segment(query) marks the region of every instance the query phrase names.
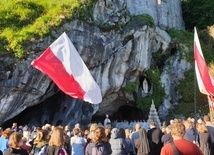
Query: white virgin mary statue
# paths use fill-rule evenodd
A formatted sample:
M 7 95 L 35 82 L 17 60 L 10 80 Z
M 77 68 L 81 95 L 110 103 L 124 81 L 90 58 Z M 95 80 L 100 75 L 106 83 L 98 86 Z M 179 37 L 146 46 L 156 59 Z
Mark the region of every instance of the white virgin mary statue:
M 143 83 L 143 89 L 144 93 L 146 93 L 147 95 L 148 91 L 148 83 L 146 79 L 147 78 L 144 78 Z

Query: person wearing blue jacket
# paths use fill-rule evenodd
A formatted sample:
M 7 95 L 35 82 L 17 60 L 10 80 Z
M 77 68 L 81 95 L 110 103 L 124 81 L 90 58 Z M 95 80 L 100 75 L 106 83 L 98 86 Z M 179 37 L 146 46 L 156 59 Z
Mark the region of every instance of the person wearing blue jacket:
M 3 154 L 4 152 L 4 151 L 8 149 L 8 146 L 9 138 L 12 133 L 12 132 L 9 128 L 5 130 L 4 129 L 2 136 L 0 138 L 0 149 L 2 152 Z

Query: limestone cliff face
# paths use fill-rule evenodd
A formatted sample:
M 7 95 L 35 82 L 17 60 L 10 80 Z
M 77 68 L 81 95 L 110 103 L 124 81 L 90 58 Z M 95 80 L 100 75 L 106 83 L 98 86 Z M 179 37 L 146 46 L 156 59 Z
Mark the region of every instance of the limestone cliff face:
M 162 0 L 161 4 L 159 5 L 157 5 L 157 0 L 127 0 L 127 5 L 128 9 L 132 15 L 144 14 L 148 14 L 152 16 L 154 20 L 156 25 L 163 29 L 167 29 L 171 28 L 178 29 L 184 29 L 184 23 L 182 15 L 181 2 L 181 0 Z
M 99 0 L 94 6 L 94 19 L 98 26 L 91 25 L 86 22 L 76 20 L 65 24 L 59 29 L 52 32 L 51 36 L 35 41 L 27 48 L 33 52 L 35 51 L 39 52 L 18 63 L 14 66 L 13 62 L 7 65 L 4 58 L 0 61 L 4 67 L 0 69 L 5 71 L 1 72 L 0 91 L 1 96 L 0 105 L 1 110 L 0 117 L 0 124 L 17 115 L 25 109 L 34 105 L 38 104 L 60 91 L 53 82 L 45 75 L 30 66 L 30 62 L 36 57 L 58 37 L 65 31 L 73 43 L 79 53 L 91 72 L 101 89 L 103 97 L 103 102 L 98 106 L 89 105 L 78 100 L 74 100 L 63 95 L 59 96 L 63 100 L 57 101 L 67 108 L 58 111 L 52 118 L 46 113 L 41 115 L 40 123 L 49 122 L 56 122 L 61 119 L 63 125 L 68 124 L 73 125 L 77 122 L 88 122 L 91 118 L 93 114 L 99 115 L 112 114 L 122 105 L 134 105 L 135 100 L 133 96 L 124 92 L 124 87 L 130 82 L 138 80 L 139 76 L 143 71 L 155 68 L 153 54 L 156 53 L 163 54 L 170 53 L 172 48 L 170 35 L 159 27 L 182 29 L 183 27 L 182 23 L 183 21 L 181 16 L 175 19 L 176 14 L 181 14 L 180 3 L 174 3 L 169 1 L 161 6 L 156 6 L 164 9 L 168 9 L 169 12 L 162 16 L 159 12 L 150 12 L 154 17 L 157 27 L 150 27 L 139 22 L 130 20 L 130 14 L 138 14 L 147 13 L 153 9 L 155 5 L 154 0 L 145 0 L 141 8 L 139 7 L 140 0 L 125 0 Z M 172 84 L 165 79 L 163 75 L 163 81 L 167 92 Z M 164 100 L 171 101 L 170 97 L 176 93 L 167 93 L 167 95 Z M 187 69 L 184 67 L 179 74 L 182 74 Z M 163 105 L 162 111 L 170 108 Z M 176 59 L 181 59 L 183 55 L 178 55 Z M 177 9 L 169 10 L 170 5 L 173 9 L 175 5 Z M 107 23 L 108 29 L 102 25 Z M 11 69 L 5 69 L 9 66 L 13 66 Z M 173 12 L 173 16 L 166 15 Z M 182 76 L 178 78 L 173 75 L 178 81 Z M 67 119 L 75 116 L 76 119 Z M 174 55 L 169 54 L 169 57 L 174 57 Z M 185 60 L 184 66 L 188 65 Z M 175 88 L 173 84 L 171 91 Z M 174 64 L 174 66 L 180 67 Z M 85 104 L 88 106 L 83 106 Z

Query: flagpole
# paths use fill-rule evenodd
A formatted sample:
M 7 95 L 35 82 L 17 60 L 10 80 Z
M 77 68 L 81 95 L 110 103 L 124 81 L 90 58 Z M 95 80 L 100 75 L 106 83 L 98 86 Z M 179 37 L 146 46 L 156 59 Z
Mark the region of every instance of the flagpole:
M 194 68 L 194 116 L 195 122 L 194 120 L 195 131 L 196 129 L 196 122 L 197 118 L 196 113 L 196 105 L 197 101 L 196 98 L 197 100 L 196 92 L 196 88 L 197 84 L 196 81 L 197 83 L 196 78 L 196 72 Z M 195 143 L 197 138 L 195 134 Z M 194 67 L 195 69 L 195 65 L 196 65 L 194 62 Z M 193 47 L 195 48 L 194 44 Z M 196 29 L 196 28 L 197 27 L 193 28 Z M 194 58 L 194 53 L 193 56 Z M 195 53 L 195 50 L 194 51 Z
M 195 72 L 194 77 L 194 115 L 195 123 L 194 121 L 195 127 L 196 130 L 196 120 L 197 122 L 196 109 L 197 98 L 196 93 L 196 72 L 194 71 Z M 195 139 L 196 141 L 196 137 L 195 135 Z

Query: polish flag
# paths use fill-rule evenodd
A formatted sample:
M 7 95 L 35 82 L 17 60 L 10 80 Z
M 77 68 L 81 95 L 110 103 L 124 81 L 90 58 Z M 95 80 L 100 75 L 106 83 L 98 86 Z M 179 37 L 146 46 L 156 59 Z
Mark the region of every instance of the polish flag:
M 41 56 L 34 60 L 30 63 L 36 68 L 42 72 L 48 75 L 63 92 L 68 95 L 74 98 L 78 98 L 93 104 L 99 104 L 102 100 L 101 92 L 99 87 L 93 78 L 74 46 L 66 34 L 64 33 L 48 47 Z
M 194 32 L 194 50 L 195 66 L 195 70 L 198 84 L 200 92 L 206 95 L 210 95 L 214 96 L 214 81 L 209 72 L 202 52 L 198 36 L 196 29 L 195 27 Z

